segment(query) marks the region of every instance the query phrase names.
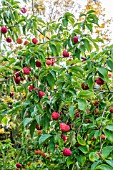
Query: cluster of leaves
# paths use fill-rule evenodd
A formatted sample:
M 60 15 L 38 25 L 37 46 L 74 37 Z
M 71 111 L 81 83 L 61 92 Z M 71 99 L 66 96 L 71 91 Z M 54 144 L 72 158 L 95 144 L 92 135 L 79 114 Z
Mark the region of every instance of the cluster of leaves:
M 10 121 L 16 124 L 16 127 L 11 124 L 12 131 L 17 131 L 12 141 L 15 147 L 14 149 L 10 144 L 9 149 L 12 154 L 7 156 L 7 146 L 1 143 L 1 161 L 5 158 L 10 160 L 9 162 L 1 164 L 2 168 L 6 168 L 10 165 L 11 169 L 15 167 L 16 162 L 26 165 L 28 161 L 34 162 L 29 168 L 27 165 L 26 169 L 40 168 L 42 169 L 46 168 L 50 169 L 54 168 L 69 169 L 77 168 L 84 169 L 103 169 L 113 169 L 113 115 L 110 111 L 113 99 L 112 95 L 113 81 L 112 77 L 113 67 L 113 45 L 100 49 L 99 43 L 104 43 L 102 39 L 98 38 L 96 39 L 92 38 L 93 26 L 98 24 L 98 20 L 93 10 L 91 10 L 84 14 L 86 20 L 79 22 L 75 22 L 75 18 L 73 14 L 67 12 L 56 22 L 45 23 L 42 19 L 32 15 L 30 16 L 21 14 L 19 3 L 20 2 L 13 0 L 2 1 L 2 10 L 0 10 L 2 21 L 0 25 L 7 27 L 8 31 L 7 34 L 1 34 L 2 39 L 1 44 L 2 45 L 0 63 L 0 79 L 1 99 L 8 96 L 12 99 L 7 102 L 0 101 L 0 119 L 3 123 L 4 116 L 6 123 L 7 116 L 10 116 Z M 13 41 L 12 44 L 15 45 L 11 48 L 7 49 L 4 42 L 6 37 L 11 37 Z M 68 124 L 71 129 L 67 132 L 61 132 L 60 125 L 61 122 Z M 72 155 L 68 157 L 64 156 L 62 152 L 63 148 L 70 148 Z M 25 45 L 24 44 L 18 45 L 16 39 L 21 37 L 24 40 L 29 40 L 29 43 Z M 52 120 L 51 115 L 55 110 L 60 114 L 60 118 L 57 120 Z M 15 83 L 15 70 L 20 73 L 20 83 Z M 45 156 L 34 154 L 34 150 L 39 149 L 47 155 Z M 101 78 L 104 82 L 100 87 L 96 82 L 97 78 Z M 64 50 L 69 51 L 69 57 L 64 57 L 62 54 Z M 54 60 L 54 65 L 47 65 L 46 60 Z M 29 74 L 24 74 L 23 68 L 30 68 Z M 38 44 L 33 44 L 32 37 L 38 38 Z M 80 37 L 76 45 L 73 40 L 74 36 Z M 40 90 L 45 93 L 41 99 L 38 94 Z M 41 67 L 37 67 L 36 62 L 37 60 L 41 62 Z M 88 89 L 84 89 L 81 85 L 88 85 Z M 66 136 L 66 141 L 62 140 L 62 135 Z M 31 86 L 38 89 L 28 90 Z M 36 162 L 37 157 L 40 162 L 37 166 Z M 90 35 L 85 32 L 88 28 Z M 40 33 L 44 38 L 39 38 Z M 14 95 L 11 95 L 13 89 Z M 18 92 L 18 98 L 16 95 Z M 4 154 L 4 148 L 6 149 Z

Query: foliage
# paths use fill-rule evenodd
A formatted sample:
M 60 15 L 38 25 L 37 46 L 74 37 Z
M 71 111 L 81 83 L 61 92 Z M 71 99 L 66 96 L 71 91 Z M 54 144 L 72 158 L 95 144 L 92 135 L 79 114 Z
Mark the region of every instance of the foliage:
M 40 18 L 34 15 L 34 10 L 32 16 L 22 12 L 18 1 L 14 0 L 2 0 L 2 8 L 0 12 L 1 19 L 0 26 L 5 26 L 8 30 L 7 34 L 1 31 L 1 40 L 0 73 L 0 115 L 1 125 L 8 128 L 10 132 L 10 139 L 1 141 L 0 146 L 1 151 L 0 162 L 1 169 L 16 169 L 16 163 L 21 164 L 23 168 L 32 170 L 37 168 L 44 169 L 70 169 L 89 169 L 93 170 L 100 169 L 112 169 L 113 165 L 113 103 L 112 89 L 113 87 L 113 79 L 112 75 L 113 69 L 113 45 L 107 46 L 102 50 L 99 45 L 105 43 L 101 38 L 92 38 L 93 27 L 99 25 L 95 11 L 91 10 L 84 14 L 86 20 L 76 22 L 74 15 L 68 11 L 58 19 L 58 22 L 45 22 Z M 62 151 L 68 148 L 68 156 L 64 155 Z M 6 42 L 7 37 L 12 39 L 11 43 Z M 57 112 L 54 118 L 51 116 L 53 112 Z M 41 33 L 42 37 L 38 37 Z M 24 43 L 27 39 L 27 44 Z

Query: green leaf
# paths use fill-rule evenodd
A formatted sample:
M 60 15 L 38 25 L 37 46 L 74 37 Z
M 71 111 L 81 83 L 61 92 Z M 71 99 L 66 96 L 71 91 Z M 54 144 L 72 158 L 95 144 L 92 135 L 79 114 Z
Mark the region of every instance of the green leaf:
M 95 13 L 95 10 L 89 10 L 87 13 L 87 14 L 94 13 Z
M 35 120 L 31 123 L 30 128 L 30 132 L 32 138 L 36 127 L 36 120 Z
M 113 61 L 112 61 L 109 59 L 108 58 L 106 62 L 108 66 L 112 71 L 113 73 Z
M 33 56 L 30 60 L 30 66 L 35 69 L 35 64 L 36 66 L 35 62 L 35 58 Z
M 34 118 L 25 118 L 23 121 L 23 123 L 24 127 L 28 125 L 33 119 Z
M 51 137 L 49 144 L 49 148 L 51 152 L 54 152 L 55 148 L 54 137 L 55 136 Z
M 105 160 L 107 164 L 109 164 L 112 168 L 113 166 L 113 160 Z
M 85 156 L 81 154 L 76 156 L 77 158 L 77 160 L 80 166 L 83 166 L 85 164 L 86 160 L 86 156 Z
M 87 90 L 83 90 L 78 93 L 78 98 L 81 98 L 79 97 L 85 98 L 94 97 L 94 92 L 92 91 Z
M 109 141 L 113 142 L 113 135 L 111 135 L 111 131 L 109 130 L 104 129 L 104 133 L 106 137 Z
M 52 52 L 52 55 L 55 56 L 57 55 L 57 49 L 55 45 L 54 44 L 50 44 L 50 48 Z
M 53 86 L 54 88 L 55 80 L 52 74 L 50 72 L 47 76 L 47 81 L 49 85 L 52 89 Z
M 113 131 L 113 125 L 108 125 L 104 128 L 109 130 L 112 131 Z
M 81 73 L 83 76 L 83 71 L 81 67 L 77 66 L 74 66 L 69 68 L 73 73 L 75 71 Z
M 83 40 L 84 45 L 88 52 L 90 52 L 92 48 L 92 47 L 87 39 L 83 39 L 82 42 Z
M 46 134 L 42 135 L 39 139 L 39 145 L 43 144 L 45 141 L 49 139 L 52 135 L 48 134 Z
M 100 164 L 102 165 L 97 166 L 95 170 L 113 170 L 113 168 L 105 164 Z
M 85 146 L 79 146 L 78 149 L 82 151 L 80 152 L 84 152 L 82 153 L 86 154 L 88 153 L 88 146 L 87 145 Z
M 40 103 L 38 103 L 37 102 L 36 107 L 39 113 L 43 114 L 44 112 Z
M 80 14 L 79 17 L 86 16 L 86 14 Z
M 74 161 L 71 157 L 70 155 L 67 159 L 67 163 L 66 161 L 67 165 L 68 169 L 70 167 L 68 166 L 74 163 Z
M 86 144 L 86 143 L 82 137 L 78 134 L 77 136 L 77 140 L 79 144 L 85 146 Z
M 95 162 L 91 165 L 91 170 L 95 170 L 96 166 L 102 162 L 102 161 L 99 160 Z
M 73 58 L 77 57 L 80 61 L 80 53 L 81 53 L 80 49 L 76 48 L 74 53 L 75 53 L 73 57 Z
M 83 99 L 79 99 L 78 102 L 78 108 L 81 110 L 86 110 L 87 106 L 86 100 Z
M 99 155 L 97 153 L 93 152 L 92 151 L 89 155 L 89 159 L 91 162 L 95 162 L 96 161 L 99 159 Z
M 64 27 L 67 27 L 68 23 L 68 20 L 66 19 L 62 19 L 62 23 Z
M 86 25 L 90 32 L 92 33 L 93 29 L 93 27 L 92 23 L 86 23 Z
M 107 147 L 103 147 L 102 152 L 102 156 L 103 158 L 107 158 L 109 155 L 111 151 L 112 153 L 113 149 L 113 146 L 105 146 Z
M 95 24 L 98 25 L 98 19 L 96 15 L 94 14 L 89 14 L 87 18 L 87 21 Z
M 80 47 L 79 47 L 81 52 L 82 52 L 83 55 L 85 52 L 85 46 L 84 45 L 80 45 Z
M 74 119 L 74 113 L 75 115 L 74 107 L 72 105 L 69 109 L 69 114 L 72 120 Z
M 39 115 L 36 115 L 35 120 L 36 118 L 36 121 L 40 126 L 41 120 Z
M 107 82 L 108 80 L 108 70 L 106 68 L 102 67 L 101 67 L 97 69 L 99 72 L 100 73 L 103 75 L 105 81 Z

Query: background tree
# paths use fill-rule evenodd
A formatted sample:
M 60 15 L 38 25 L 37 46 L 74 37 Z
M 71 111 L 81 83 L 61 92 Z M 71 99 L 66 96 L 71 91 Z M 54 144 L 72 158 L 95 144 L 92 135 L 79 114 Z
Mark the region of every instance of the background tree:
M 27 8 L 21 7 L 18 1 L 14 0 L 2 1 L 0 30 L 2 43 L 0 64 L 0 86 L 1 90 L 0 105 L 0 118 L 2 126 L 10 128 L 10 140 L 5 140 L 0 142 L 1 153 L 0 162 L 0 168 L 9 169 L 23 168 L 28 169 L 54 169 L 75 169 L 108 169 L 112 170 L 113 156 L 113 137 L 112 133 L 113 129 L 113 108 L 112 104 L 113 100 L 113 78 L 112 74 L 113 70 L 113 45 L 107 46 L 103 49 L 99 48 L 101 43 L 105 42 L 101 39 L 92 37 L 93 31 L 96 24 L 98 27 L 98 18 L 93 10 L 91 10 L 84 14 L 85 19 L 77 22 L 74 15 L 68 11 L 56 21 L 45 22 L 41 17 L 34 15 L 34 10 L 32 7 L 32 13 L 27 12 Z M 41 34 L 43 37 L 38 36 Z

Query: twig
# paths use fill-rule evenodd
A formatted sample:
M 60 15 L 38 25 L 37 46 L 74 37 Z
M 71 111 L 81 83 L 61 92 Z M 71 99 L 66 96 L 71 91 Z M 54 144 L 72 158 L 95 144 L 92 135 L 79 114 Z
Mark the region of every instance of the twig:
M 32 0 L 32 10 L 34 16 L 34 1 Z

